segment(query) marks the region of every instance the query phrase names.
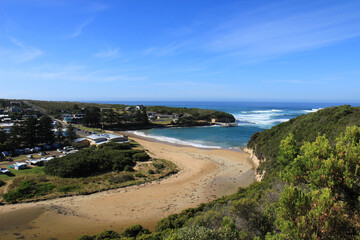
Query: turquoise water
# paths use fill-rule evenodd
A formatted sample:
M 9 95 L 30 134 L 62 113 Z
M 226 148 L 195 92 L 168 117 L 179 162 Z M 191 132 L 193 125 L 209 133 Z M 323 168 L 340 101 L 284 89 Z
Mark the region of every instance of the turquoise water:
M 161 140 L 175 143 L 195 146 L 200 147 L 217 147 L 225 148 L 244 147 L 255 132 L 270 128 L 280 123 L 303 114 L 317 111 L 322 108 L 333 106 L 344 105 L 338 103 L 334 104 L 330 103 L 276 103 L 244 102 L 106 102 L 110 103 L 135 104 L 152 105 L 159 105 L 179 107 L 193 107 L 218 110 L 233 114 L 236 119 L 237 127 L 222 127 L 218 126 L 204 127 L 199 127 L 154 129 L 133 132 L 139 135 L 151 137 Z M 350 104 L 353 106 L 359 106 L 359 104 Z

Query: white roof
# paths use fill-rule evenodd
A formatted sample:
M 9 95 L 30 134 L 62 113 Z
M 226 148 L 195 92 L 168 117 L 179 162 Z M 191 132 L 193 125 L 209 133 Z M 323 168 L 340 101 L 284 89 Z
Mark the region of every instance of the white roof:
M 7 127 L 11 127 L 15 124 L 13 123 L 0 123 L 1 127 L 5 128 Z

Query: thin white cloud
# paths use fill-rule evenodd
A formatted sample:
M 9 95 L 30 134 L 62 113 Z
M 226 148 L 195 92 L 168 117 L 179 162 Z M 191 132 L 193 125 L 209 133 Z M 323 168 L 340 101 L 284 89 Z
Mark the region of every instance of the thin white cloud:
M 90 70 L 89 67 L 83 66 L 73 65 L 61 65 L 53 66 L 45 65 L 43 66 L 30 69 L 22 71 L 13 70 L 0 70 L 0 74 L 6 76 L 10 78 L 23 79 L 27 79 L 37 81 L 53 81 L 80 82 L 105 83 L 103 82 L 125 82 L 144 81 L 149 77 L 143 75 L 139 75 L 127 73 L 121 73 L 117 72 L 113 73 L 110 73 L 106 70 L 101 69 L 97 70 Z
M 90 12 L 99 12 L 104 10 L 108 8 L 110 6 L 108 5 L 103 3 L 97 2 L 92 2 L 88 8 L 87 10 Z
M 102 51 L 99 52 L 94 55 L 95 57 L 100 58 L 116 58 L 118 55 L 119 49 L 117 48 L 113 49 L 110 49 Z
M 176 54 L 181 49 L 187 45 L 190 44 L 191 40 L 187 40 L 189 41 L 179 42 L 181 43 L 176 42 L 172 42 L 164 46 L 160 47 L 153 47 L 145 49 L 146 50 L 142 53 L 145 55 L 151 55 L 164 56 Z
M 320 48 L 360 36 L 360 17 L 359 13 L 360 9 L 360 4 L 345 4 L 329 6 L 318 6 L 314 8 L 298 9 L 294 12 L 290 5 L 285 4 L 282 8 L 276 9 L 274 14 L 268 14 L 269 9 L 263 8 L 252 15 L 246 15 L 246 19 L 242 16 L 229 22 L 214 30 L 211 37 L 211 41 L 207 41 L 207 49 L 213 52 L 221 53 L 246 58 L 256 58 L 265 59 L 291 53 Z
M 83 31 L 84 28 L 92 22 L 92 21 L 93 20 L 89 19 L 85 21 L 76 28 L 74 32 L 68 35 L 67 38 L 70 39 L 75 38 L 81 35 Z
M 44 51 L 34 48 L 32 48 L 25 51 L 19 55 L 14 58 L 19 62 L 24 62 L 32 60 L 44 54 Z
M 45 53 L 43 50 L 33 47 L 28 46 L 24 44 L 21 40 L 15 38 L 11 38 L 12 43 L 21 49 L 11 50 L 2 51 L 3 54 L 8 55 L 9 59 L 12 59 L 16 61 L 17 62 L 24 62 L 32 60 L 44 54 Z
M 269 83 L 278 83 L 293 84 L 304 84 L 307 82 L 300 80 L 294 80 L 288 79 L 290 80 L 267 80 L 262 82 Z M 314 83 L 314 81 L 309 82 L 312 83 Z
M 25 46 L 22 42 L 17 39 L 13 38 L 11 38 L 11 41 L 17 46 L 23 49 L 25 48 Z

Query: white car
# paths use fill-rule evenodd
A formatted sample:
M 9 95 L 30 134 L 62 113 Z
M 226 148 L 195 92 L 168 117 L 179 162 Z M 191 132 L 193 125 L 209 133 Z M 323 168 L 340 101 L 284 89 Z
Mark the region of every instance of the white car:
M 0 168 L 0 173 L 5 174 L 10 173 L 10 171 L 8 169 L 4 168 Z

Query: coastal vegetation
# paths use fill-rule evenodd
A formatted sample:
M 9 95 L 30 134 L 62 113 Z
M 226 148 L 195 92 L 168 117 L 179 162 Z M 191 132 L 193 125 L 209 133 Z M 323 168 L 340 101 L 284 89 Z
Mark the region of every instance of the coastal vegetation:
M 139 232 L 132 239 L 274 239 L 358 239 L 360 235 L 360 185 L 359 162 L 360 148 L 359 108 L 353 108 L 349 106 L 342 106 L 322 110 L 318 112 L 304 115 L 260 133 L 255 134 L 249 143 L 259 158 L 263 160 L 261 167 L 266 173 L 262 181 L 254 183 L 246 188 L 240 188 L 236 194 L 224 197 L 198 207 L 184 210 L 180 213 L 171 215 L 159 222 L 153 233 Z M 106 239 L 129 239 L 120 233 L 112 232 Z M 100 239 L 101 234 L 110 233 L 106 231 L 97 235 L 89 236 L 84 236 L 78 239 Z
M 69 125 L 66 135 L 58 134 L 62 132 L 62 127 L 60 124 L 57 128 L 58 130 L 57 134 L 54 134 L 53 129 L 53 122 L 50 117 L 44 115 L 38 119 L 31 116 L 27 118 L 23 121 L 12 126 L 10 133 L 7 133 L 0 128 L 0 151 L 8 151 L 10 152 L 20 148 L 27 147 L 31 148 L 32 147 L 40 145 L 48 144 L 50 145 L 54 143 L 63 144 L 70 144 L 77 137 L 74 129 L 72 125 Z
M 185 126 L 190 126 L 209 125 L 212 119 L 214 119 L 219 122 L 234 122 L 235 118 L 231 114 L 219 111 L 213 110 L 194 108 L 186 108 L 159 106 L 146 106 L 140 105 L 136 106 L 117 104 L 103 104 L 91 103 L 69 102 L 41 101 L 29 100 L 27 102 L 42 108 L 49 114 L 60 120 L 73 117 L 74 123 L 80 123 L 87 127 L 101 127 L 104 129 L 115 129 L 120 130 L 146 128 L 157 127 L 162 127 L 170 125 Z
M 7 191 L 2 193 L 2 203 L 13 203 L 48 199 L 72 195 L 87 194 L 127 186 L 140 184 L 165 177 L 178 171 L 176 166 L 171 162 L 161 159 L 151 159 L 149 155 L 135 143 L 114 143 L 110 142 L 97 147 L 95 146 L 81 150 L 79 152 L 51 160 L 43 167 L 34 167 L 20 171 L 12 170 L 10 175 L 0 175 L 0 181 L 7 185 Z M 151 169 L 152 174 L 148 173 Z

